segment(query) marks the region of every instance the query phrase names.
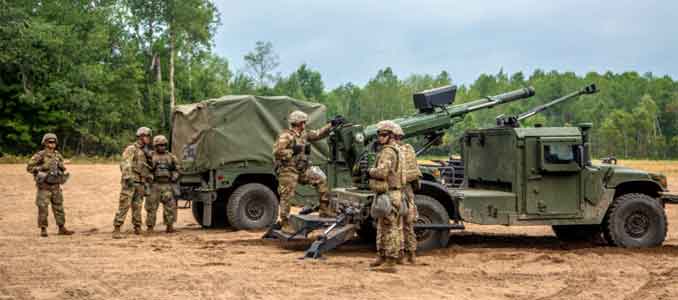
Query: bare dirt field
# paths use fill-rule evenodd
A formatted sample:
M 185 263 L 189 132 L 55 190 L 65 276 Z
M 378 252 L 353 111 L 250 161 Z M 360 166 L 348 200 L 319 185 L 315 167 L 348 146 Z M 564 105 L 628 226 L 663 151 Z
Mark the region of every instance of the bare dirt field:
M 189 210 L 181 209 L 177 225 L 181 232 L 170 235 L 158 233 L 138 237 L 130 234 L 129 218 L 124 228 L 129 237 L 121 240 L 111 240 L 112 220 L 116 209 L 119 189 L 119 173 L 117 165 L 68 165 L 72 178 L 64 187 L 67 225 L 77 233 L 72 236 L 58 236 L 50 212 L 50 238 L 39 238 L 36 226 L 35 190 L 31 178 L 22 165 L 0 165 L 0 199 L 5 208 L 0 211 L 0 299 L 342 299 L 678 299 L 678 207 L 668 207 L 669 227 L 668 237 L 663 247 L 654 249 L 621 249 L 589 244 L 565 244 L 558 241 L 547 227 L 523 227 L 469 226 L 467 231 L 453 234 L 449 248 L 420 254 L 419 265 L 400 267 L 396 273 L 373 272 L 367 267 L 374 254 L 369 245 L 350 245 L 328 254 L 325 261 L 298 260 L 303 251 L 280 247 L 277 243 L 260 240 L 261 232 L 234 232 L 221 229 L 203 230 L 196 225 Z M 648 169 L 667 169 L 673 190 L 678 190 L 677 164 L 647 164 Z

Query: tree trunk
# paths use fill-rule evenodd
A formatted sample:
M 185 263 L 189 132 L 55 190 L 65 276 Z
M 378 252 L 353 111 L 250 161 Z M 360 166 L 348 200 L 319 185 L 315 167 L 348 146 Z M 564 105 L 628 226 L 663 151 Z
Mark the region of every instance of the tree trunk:
M 175 96 L 174 73 L 174 67 L 175 45 L 175 35 L 174 28 L 170 28 L 170 33 L 169 31 L 170 38 L 170 42 L 169 49 L 170 47 L 169 67 L 169 76 L 170 98 L 170 112 L 173 112 L 176 102 Z
M 162 77 L 161 64 L 159 56 L 155 56 L 156 78 L 156 83 L 158 91 L 159 112 L 160 116 L 160 128 L 164 127 L 165 123 L 164 100 L 163 90 L 162 83 Z

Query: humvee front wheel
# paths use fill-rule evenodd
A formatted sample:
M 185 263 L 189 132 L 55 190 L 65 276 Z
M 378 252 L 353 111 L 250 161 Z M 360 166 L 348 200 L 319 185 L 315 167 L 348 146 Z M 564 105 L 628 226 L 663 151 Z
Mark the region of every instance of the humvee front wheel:
M 629 193 L 618 197 L 614 200 L 607 213 L 604 223 L 605 236 L 611 244 L 621 247 L 627 247 L 631 248 L 642 247 L 653 247 L 661 245 L 665 239 L 667 231 L 667 222 L 665 212 L 663 208 L 657 200 L 645 194 L 633 193 Z
M 449 216 L 442 204 L 433 198 L 425 195 L 415 194 L 415 202 L 418 212 L 417 224 L 449 224 Z M 415 229 L 415 233 L 417 238 L 417 251 L 424 251 L 439 248 L 443 248 L 447 246 L 449 239 L 449 229 L 443 230 L 421 229 Z
M 227 211 L 228 219 L 233 227 L 240 230 L 245 229 L 261 229 L 269 226 L 276 221 L 278 214 L 278 204 L 277 197 L 270 188 L 262 184 L 256 183 L 249 183 L 236 188 L 229 198 L 227 206 Z

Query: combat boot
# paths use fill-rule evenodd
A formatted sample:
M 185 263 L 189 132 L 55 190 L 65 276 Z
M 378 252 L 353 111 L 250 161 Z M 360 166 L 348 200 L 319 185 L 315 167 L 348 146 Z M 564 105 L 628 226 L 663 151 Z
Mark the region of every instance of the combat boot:
M 386 258 L 384 256 L 380 255 L 379 255 L 375 261 L 369 264 L 370 267 L 378 267 L 382 265 L 386 262 Z
M 48 237 L 48 235 L 47 228 L 45 227 L 41 227 L 41 231 L 40 236 L 43 237 Z
M 401 250 L 399 256 L 396 260 L 396 264 L 400 265 L 404 265 L 405 263 L 405 258 L 404 251 Z
M 393 273 L 397 272 L 396 266 L 397 260 L 396 258 L 387 257 L 385 262 L 382 267 L 382 269 L 384 272 Z
M 406 252 L 407 262 L 413 265 L 416 264 L 416 253 L 412 251 L 408 251 Z
M 122 237 L 120 229 L 120 226 L 115 226 L 112 234 L 112 238 L 117 239 L 121 239 Z
M 140 235 L 141 233 L 141 226 L 134 226 L 134 234 L 136 235 Z
M 64 225 L 60 225 L 62 226 L 59 226 L 58 233 L 60 235 L 70 235 L 74 234 L 74 232 L 67 229 L 66 229 Z
M 166 226 L 166 233 L 175 233 L 176 231 L 173 226 L 173 224 L 169 224 L 167 225 Z
M 154 230 L 154 226 L 147 226 L 147 233 L 152 233 Z

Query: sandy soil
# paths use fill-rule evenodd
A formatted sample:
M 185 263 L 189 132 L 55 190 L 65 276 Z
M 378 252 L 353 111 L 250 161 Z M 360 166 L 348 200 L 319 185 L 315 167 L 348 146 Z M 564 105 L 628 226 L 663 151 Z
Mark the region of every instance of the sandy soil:
M 180 210 L 178 225 L 181 231 L 173 236 L 160 233 L 139 237 L 131 235 L 121 240 L 111 240 L 112 219 L 117 206 L 119 173 L 116 165 L 70 165 L 71 179 L 64 188 L 67 223 L 77 234 L 67 237 L 54 235 L 56 228 L 52 224 L 49 238 L 38 238 L 33 184 L 23 165 L 0 165 L 0 198 L 5 207 L 0 212 L 0 299 L 371 299 L 677 299 L 678 293 L 678 222 L 671 222 L 667 241 L 662 248 L 639 250 L 620 249 L 588 244 L 571 245 L 558 242 L 547 227 L 493 227 L 469 226 L 469 231 L 453 234 L 449 248 L 421 254 L 418 266 L 400 267 L 397 273 L 370 271 L 367 264 L 374 258 L 370 245 L 351 245 L 329 254 L 324 261 L 298 260 L 303 252 L 260 240 L 261 232 L 230 232 L 226 230 L 201 230 L 195 224 L 188 209 Z M 669 221 L 678 220 L 678 207 L 668 207 Z M 129 233 L 129 219 L 124 229 Z

